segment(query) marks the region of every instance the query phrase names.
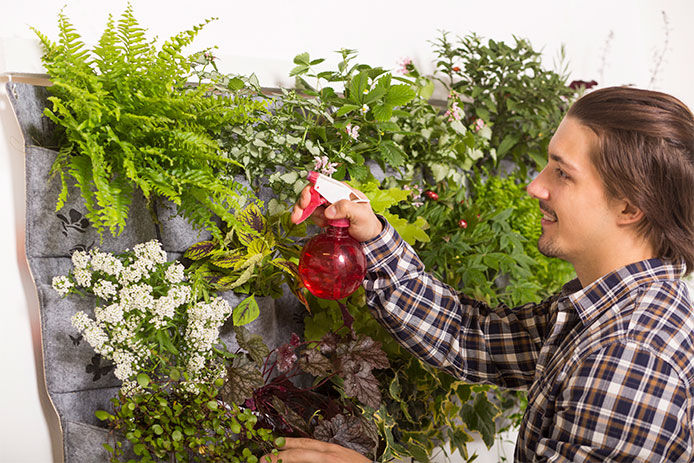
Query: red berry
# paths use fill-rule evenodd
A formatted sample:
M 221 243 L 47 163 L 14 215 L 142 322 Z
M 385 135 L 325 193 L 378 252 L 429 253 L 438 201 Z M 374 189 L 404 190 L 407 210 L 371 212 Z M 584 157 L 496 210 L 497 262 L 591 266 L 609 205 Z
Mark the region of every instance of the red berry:
M 459 219 L 458 225 L 459 227 L 464 229 L 467 228 L 468 224 L 466 220 L 462 219 L 460 221 Z
M 458 72 L 460 71 L 460 68 L 457 66 L 456 66 L 452 68 L 453 71 Z
M 429 190 L 424 193 L 426 197 L 432 200 L 438 200 L 439 198 L 439 197 L 437 193 L 430 190 Z

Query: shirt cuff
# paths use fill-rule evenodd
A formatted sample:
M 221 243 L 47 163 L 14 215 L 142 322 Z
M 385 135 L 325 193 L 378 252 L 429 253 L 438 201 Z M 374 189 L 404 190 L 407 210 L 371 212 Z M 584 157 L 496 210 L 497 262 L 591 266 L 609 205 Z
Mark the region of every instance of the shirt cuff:
M 377 215 L 383 226 L 381 233 L 370 240 L 362 243 L 362 248 L 366 258 L 367 264 L 367 271 L 376 269 L 386 264 L 397 252 L 402 245 L 403 239 L 389 222 L 382 215 Z

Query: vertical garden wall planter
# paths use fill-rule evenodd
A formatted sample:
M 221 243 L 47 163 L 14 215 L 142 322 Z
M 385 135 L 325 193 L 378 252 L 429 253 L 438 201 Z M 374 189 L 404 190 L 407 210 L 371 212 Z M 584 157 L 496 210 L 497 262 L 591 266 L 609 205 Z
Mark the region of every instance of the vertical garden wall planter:
M 95 410 L 111 410 L 110 400 L 119 391 L 120 381 L 113 375 L 113 367 L 105 363 L 82 338 L 70 322 L 72 315 L 81 310 L 92 316 L 95 302 L 93 298 L 82 298 L 72 295 L 61 298 L 51 286 L 52 278 L 70 271 L 72 251 L 97 248 L 108 252 L 121 252 L 140 243 L 159 237 L 170 259 L 179 258 L 188 246 L 209 236 L 194 229 L 183 218 L 174 216 L 165 204 L 158 205 L 158 217 L 161 224 L 159 232 L 141 194 L 133 199 L 129 221 L 120 237 L 105 235 L 103 240 L 85 217 L 86 210 L 78 191 L 73 186 L 68 201 L 62 209 L 56 212 L 55 207 L 60 186 L 58 177 L 50 178 L 50 169 L 57 152 L 50 149 L 52 128 L 50 121 L 42 115 L 47 102 L 47 89 L 10 81 L 7 90 L 25 140 L 26 206 L 26 255 L 38 295 L 45 380 L 48 394 L 58 414 L 62 433 L 65 461 L 69 463 L 91 463 L 108 460 L 110 455 L 102 446 L 108 439 L 108 432 L 94 414 Z M 248 327 L 251 332 L 261 333 L 271 350 L 288 338 L 292 332 L 301 332 L 300 305 L 287 290 L 287 295 L 276 300 L 268 297 L 259 298 L 260 316 Z M 236 346 L 231 329 L 222 329 L 222 338 L 233 353 Z M 238 304 L 245 296 L 227 292 L 222 295 L 232 307 Z

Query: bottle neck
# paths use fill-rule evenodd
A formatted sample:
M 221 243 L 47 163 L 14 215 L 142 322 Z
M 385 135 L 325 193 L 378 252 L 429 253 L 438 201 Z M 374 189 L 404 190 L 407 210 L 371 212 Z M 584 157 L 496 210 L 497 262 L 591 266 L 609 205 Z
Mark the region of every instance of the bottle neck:
M 348 227 L 336 226 L 328 224 L 326 228 L 326 235 L 333 237 L 340 238 L 349 237 L 348 231 Z

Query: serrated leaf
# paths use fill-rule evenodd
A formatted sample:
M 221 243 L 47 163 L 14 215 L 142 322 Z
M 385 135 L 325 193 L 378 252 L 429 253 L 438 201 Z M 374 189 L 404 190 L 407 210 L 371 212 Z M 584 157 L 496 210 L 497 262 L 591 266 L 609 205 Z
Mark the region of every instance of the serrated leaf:
M 416 95 L 416 93 L 410 86 L 402 84 L 394 85 L 389 88 L 386 94 L 385 99 L 385 103 L 395 106 L 401 106 L 406 104 L 412 100 Z
M 329 420 L 322 420 L 316 427 L 313 437 L 324 442 L 333 443 L 354 450 L 367 457 L 372 458 L 378 442 L 378 434 L 374 424 L 370 423 L 361 417 L 338 414 Z
M 237 268 L 243 260 L 243 256 L 236 252 L 231 252 L 223 255 L 212 260 L 211 259 L 211 263 L 216 266 L 222 268 L 230 269 Z
M 460 416 L 467 427 L 471 430 L 479 432 L 488 448 L 492 446 L 494 442 L 494 436 L 496 431 L 494 419 L 500 414 L 498 408 L 488 400 L 484 392 L 479 392 L 475 397 L 472 404 L 468 403 L 464 403 L 461 409 Z
M 298 269 L 298 265 L 291 261 L 282 258 L 273 259 L 270 263 L 286 273 L 290 274 L 294 278 L 299 278 Z
M 343 386 L 346 396 L 355 398 L 364 404 L 375 409 L 380 408 L 381 399 L 381 395 L 378 382 L 368 367 L 357 362 L 350 362 L 342 367 L 339 374 L 344 380 Z
M 331 361 L 316 348 L 303 351 L 299 359 L 299 367 L 304 371 L 316 377 L 325 377 L 329 375 L 333 372 L 333 366 Z
M 215 251 L 216 247 L 216 243 L 213 241 L 203 241 L 196 243 L 187 249 L 183 256 L 192 260 L 199 260 L 209 256 Z
M 233 309 L 232 316 L 233 324 L 236 326 L 241 326 L 253 322 L 259 315 L 259 307 L 254 295 L 251 295 L 246 298 Z
M 349 359 L 359 362 L 370 369 L 380 369 L 389 368 L 390 365 L 387 356 L 381 347 L 381 343 L 368 336 L 359 334 L 357 338 L 352 340 L 346 344 L 340 344 L 337 349 L 337 357 L 342 360 Z
M 386 104 L 380 104 L 373 107 L 372 112 L 374 116 L 377 121 L 388 121 L 392 117 L 393 111 L 393 106 Z
M 402 201 L 407 200 L 411 192 L 397 188 L 393 188 L 389 189 L 378 189 L 364 194 L 369 198 L 372 209 L 377 213 L 381 213 L 388 210 L 392 206 L 401 202 Z
M 250 230 L 246 231 L 240 228 L 236 228 L 236 232 L 241 242 L 247 245 L 259 235 L 262 235 L 266 230 L 266 221 L 260 209 L 257 204 L 252 203 L 235 215 L 238 221 L 248 226 Z
M 308 52 L 304 52 L 295 56 L 293 60 L 294 64 L 300 65 L 304 65 L 308 66 L 310 63 L 310 57 Z
M 224 401 L 230 403 L 243 404 L 247 399 L 252 397 L 254 390 L 264 386 L 264 381 L 263 377 L 257 366 L 252 363 L 246 356 L 237 356 L 228 367 L 226 381 L 221 391 L 222 396 Z
M 270 353 L 270 350 L 264 342 L 262 336 L 256 334 L 252 334 L 243 326 L 234 326 L 234 331 L 236 336 L 236 340 L 240 348 L 246 351 L 254 362 L 259 366 L 263 365 L 264 361 Z
M 404 162 L 407 156 L 403 150 L 397 145 L 391 141 L 383 141 L 379 146 L 379 151 L 386 162 L 392 166 L 395 167 L 401 166 Z
M 415 222 L 416 223 L 410 223 L 406 220 L 396 215 L 385 211 L 382 214 L 386 219 L 398 232 L 403 239 L 411 245 L 414 245 L 416 241 L 427 242 L 431 241 L 425 229 L 428 225 L 426 221 L 423 217 L 419 216 Z
M 352 104 L 345 104 L 336 112 L 336 116 L 339 117 L 346 115 L 355 110 L 360 108 L 360 106 Z
M 353 77 L 349 85 L 350 93 L 350 100 L 357 104 L 362 105 L 364 98 L 364 90 L 368 89 L 368 71 L 362 71 Z

